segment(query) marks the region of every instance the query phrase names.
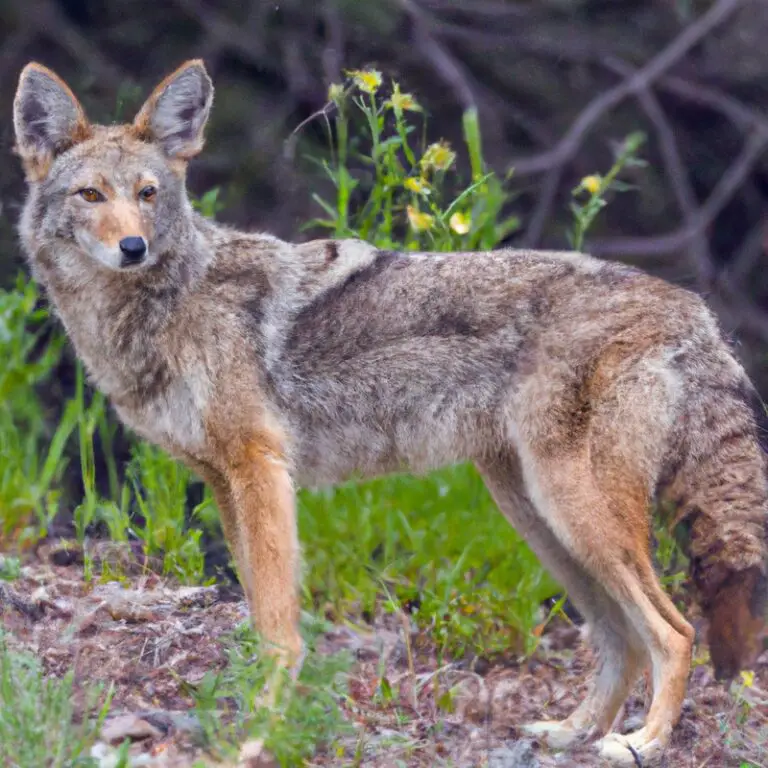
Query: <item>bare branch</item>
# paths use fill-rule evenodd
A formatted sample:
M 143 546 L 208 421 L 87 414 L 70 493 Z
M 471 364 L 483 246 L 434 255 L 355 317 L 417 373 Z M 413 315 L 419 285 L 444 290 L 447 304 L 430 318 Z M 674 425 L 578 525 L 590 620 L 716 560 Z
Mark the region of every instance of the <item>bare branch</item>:
M 737 9 L 744 0 L 718 0 L 708 11 L 687 28 L 668 46 L 647 64 L 618 85 L 594 99 L 578 117 L 564 137 L 553 150 L 531 158 L 513 161 L 511 164 L 518 176 L 548 170 L 543 182 L 538 200 L 523 241 L 529 247 L 537 246 L 549 217 L 565 166 L 578 151 L 584 138 L 596 122 L 607 112 L 633 93 L 641 92 L 682 58 L 693 46 Z
M 262 41 L 248 30 L 231 22 L 223 16 L 208 8 L 198 0 L 172 0 L 175 4 L 193 18 L 198 21 L 208 34 L 222 43 L 226 47 L 239 53 L 244 60 L 253 63 L 261 63 L 266 54 Z
M 305 126 L 321 117 L 325 119 L 326 123 L 330 127 L 329 118 L 337 109 L 335 102 L 329 100 L 321 109 L 314 112 L 298 124 L 292 131 L 288 138 L 284 141 L 283 158 L 289 161 L 293 161 L 295 157 L 295 151 L 299 135 Z
M 765 223 L 768 219 L 768 212 L 764 212 L 760 217 L 757 224 L 746 235 L 734 257 L 726 266 L 725 271 L 734 286 L 741 286 L 747 278 L 751 271 L 757 264 L 760 258 L 766 251 L 766 246 L 768 242 L 768 227 Z
M 464 110 L 475 107 L 475 99 L 467 77 L 462 68 L 450 54 L 436 39 L 430 30 L 427 15 L 411 0 L 399 0 L 402 6 L 410 16 L 412 20 L 415 42 L 418 48 L 427 58 L 435 74 L 452 89 L 458 101 Z
M 482 30 L 467 26 L 463 27 L 436 19 L 433 24 L 434 32 L 442 37 L 464 39 L 479 45 L 499 47 L 560 60 L 564 59 L 577 64 L 596 63 L 619 75 L 624 67 L 630 66 L 626 61 L 602 50 L 601 41 L 586 33 L 578 33 L 571 29 L 568 39 L 555 38 L 544 28 L 513 35 L 491 29 Z M 683 77 L 665 74 L 654 82 L 662 90 L 722 113 L 738 127 L 745 131 L 754 127 L 759 116 L 744 104 L 715 88 L 698 84 Z M 531 173 L 547 170 L 546 164 L 542 167 L 533 169 Z M 518 160 L 524 166 L 528 159 Z M 538 155 L 530 160 L 542 157 Z
M 698 202 L 691 186 L 687 170 L 682 160 L 674 133 L 657 99 L 649 88 L 638 91 L 637 98 L 643 110 L 654 127 L 659 144 L 667 177 L 676 199 L 686 226 L 695 227 Z M 700 290 L 708 289 L 711 285 L 714 275 L 714 268 L 707 238 L 704 230 L 696 230 L 687 249 L 689 259 L 697 277 L 697 283 Z M 628 65 L 616 63 L 615 68 L 622 77 L 632 76 L 634 69 Z
M 55 31 L 55 35 L 51 34 L 48 38 L 58 44 L 74 58 L 87 61 L 90 71 L 107 86 L 116 90 L 128 79 L 125 73 L 105 56 L 97 45 L 62 13 L 57 5 L 49 0 L 33 0 L 28 3 L 25 9 L 35 20 L 38 30 Z
M 544 28 L 513 35 L 489 29 L 482 30 L 467 26 L 463 27 L 436 19 L 433 24 L 434 32 L 442 37 L 464 39 L 479 45 L 493 45 L 495 49 L 503 48 L 570 62 L 581 65 L 594 62 L 620 75 L 625 67 L 631 67 L 626 61 L 612 54 L 605 53 L 600 40 L 586 33 L 578 33 L 571 29 L 567 40 L 552 35 Z M 701 85 L 682 77 L 665 74 L 654 82 L 660 89 L 719 112 L 729 118 L 735 125 L 743 130 L 748 130 L 754 127 L 757 114 L 737 100 L 713 87 Z M 528 160 L 518 160 L 522 164 Z M 547 170 L 543 167 L 537 171 Z
M 341 73 L 344 57 L 344 31 L 336 0 L 325 0 L 323 7 L 323 15 L 325 27 L 325 36 L 327 42 L 322 55 L 322 61 L 326 84 L 341 82 Z
M 736 10 L 744 0 L 718 0 L 709 11 L 688 27 L 664 50 L 626 80 L 595 98 L 580 115 L 556 147 L 545 153 L 528 158 L 518 158 L 511 163 L 517 175 L 526 175 L 548 170 L 571 159 L 578 149 L 585 134 L 604 114 L 629 96 L 645 89 L 681 59 L 692 47 Z
M 570 34 L 566 37 L 559 36 L 545 25 L 511 33 L 503 27 L 497 28 L 490 27 L 480 28 L 464 25 L 435 18 L 432 23 L 434 33 L 443 38 L 461 40 L 485 47 L 492 47 L 494 51 L 507 50 L 542 55 L 552 58 L 565 58 L 570 61 L 584 63 L 594 60 L 599 47 L 596 40 L 586 34 Z
M 280 43 L 283 65 L 283 71 L 290 93 L 299 96 L 312 96 L 315 86 L 315 80 L 311 75 L 304 57 L 304 49 L 300 42 L 299 35 L 295 32 L 286 32 Z
M 4 43 L 3 48 L 0 54 L 0 82 L 8 82 L 12 77 L 11 72 L 20 68 L 18 59 L 25 48 L 34 38 L 32 31 L 27 26 L 22 26 L 11 36 Z
M 660 89 L 711 109 L 724 115 L 737 127 L 746 132 L 763 124 L 768 124 L 768 121 L 759 114 L 734 98 L 712 87 L 700 85 L 680 77 L 672 76 L 665 76 L 659 80 L 657 84 Z
M 708 297 L 710 303 L 716 303 L 722 312 L 734 318 L 737 323 L 754 334 L 764 342 L 768 343 L 768 315 L 757 305 L 741 292 L 726 273 L 722 273 L 718 276 L 716 287 L 718 294 Z
M 533 4 L 527 3 L 497 2 L 490 0 L 472 0 L 471 4 L 463 0 L 421 0 L 420 4 L 437 12 L 456 11 L 465 12 L 469 10 L 476 14 L 494 18 L 509 18 L 528 19 L 535 14 L 537 10 Z
M 761 127 L 750 136 L 738 157 L 723 176 L 704 205 L 700 208 L 693 221 L 674 232 L 665 235 L 653 237 L 639 237 L 611 238 L 593 241 L 590 245 L 590 252 L 595 255 L 612 257 L 623 256 L 647 256 L 671 253 L 683 248 L 700 232 L 704 231 L 713 221 L 731 199 L 738 188 L 752 169 L 755 163 L 768 144 L 768 127 Z

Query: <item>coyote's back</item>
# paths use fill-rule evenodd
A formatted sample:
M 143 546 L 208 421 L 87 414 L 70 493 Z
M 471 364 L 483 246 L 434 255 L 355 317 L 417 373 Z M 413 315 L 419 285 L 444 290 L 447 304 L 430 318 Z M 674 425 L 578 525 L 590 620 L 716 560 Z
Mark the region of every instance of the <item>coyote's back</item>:
M 406 469 L 421 471 L 457 461 L 474 461 L 501 509 L 564 586 L 585 618 L 600 660 L 587 698 L 564 722 L 540 722 L 527 727 L 558 745 L 602 734 L 600 752 L 619 763 L 650 762 L 661 752 L 682 709 L 694 632 L 664 593 L 652 568 L 649 504 L 654 498 L 674 501 L 678 522 L 689 527 L 692 573 L 710 622 L 709 643 L 718 676 L 731 677 L 754 657 L 765 623 L 768 501 L 763 406 L 705 306 L 697 296 L 632 269 L 579 254 L 514 251 L 468 254 L 396 254 L 356 241 L 319 241 L 298 245 L 218 226 L 193 212 L 185 188 L 186 163 L 201 150 L 214 88 L 201 62 L 193 60 L 162 81 L 129 126 L 92 125 L 69 88 L 52 71 L 32 63 L 22 73 L 13 109 L 18 148 L 30 184 L 19 231 L 34 273 L 45 284 L 80 358 L 127 425 L 189 463 L 212 486 L 256 626 L 290 664 L 301 656 L 294 486 Z M 617 713 L 644 666 L 653 671 L 653 699 L 643 728 L 625 737 L 610 733 Z

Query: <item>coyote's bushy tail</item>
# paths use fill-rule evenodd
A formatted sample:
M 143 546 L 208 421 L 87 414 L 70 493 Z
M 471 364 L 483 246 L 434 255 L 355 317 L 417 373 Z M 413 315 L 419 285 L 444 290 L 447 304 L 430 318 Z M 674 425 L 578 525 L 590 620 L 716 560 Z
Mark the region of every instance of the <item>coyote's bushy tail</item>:
M 718 679 L 730 679 L 752 662 L 757 654 L 766 622 L 766 598 L 768 594 L 768 417 L 759 396 L 749 380 L 745 377 L 732 386 L 721 382 L 692 388 L 687 399 L 684 447 L 672 486 L 678 507 L 678 520 L 688 526 L 691 571 L 709 627 L 708 636 L 711 657 Z

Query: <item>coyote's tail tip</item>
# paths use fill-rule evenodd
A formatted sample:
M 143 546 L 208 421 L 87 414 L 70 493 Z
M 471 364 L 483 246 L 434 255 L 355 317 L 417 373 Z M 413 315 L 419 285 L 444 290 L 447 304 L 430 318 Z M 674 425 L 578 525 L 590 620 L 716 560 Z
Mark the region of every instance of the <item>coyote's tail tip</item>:
M 746 379 L 730 397 L 720 392 L 716 399 L 703 398 L 694 405 L 690 415 L 696 426 L 700 460 L 684 469 L 686 517 L 690 525 L 690 558 L 692 575 L 700 596 L 700 603 L 709 623 L 708 638 L 711 658 L 717 679 L 728 680 L 753 663 L 760 651 L 766 627 L 766 603 L 768 596 L 768 487 L 767 482 L 768 438 L 768 416 L 758 393 Z
M 755 660 L 761 649 L 762 634 L 765 627 L 765 600 L 768 581 L 764 572 L 755 567 L 745 571 L 733 572 L 721 586 L 705 608 L 709 621 L 708 639 L 711 658 L 717 680 L 730 680 Z

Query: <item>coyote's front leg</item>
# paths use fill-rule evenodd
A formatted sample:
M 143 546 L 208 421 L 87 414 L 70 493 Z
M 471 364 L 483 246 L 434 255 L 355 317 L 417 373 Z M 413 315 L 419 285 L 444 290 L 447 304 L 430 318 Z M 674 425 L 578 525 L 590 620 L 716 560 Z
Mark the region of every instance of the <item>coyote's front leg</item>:
M 234 555 L 255 628 L 274 654 L 296 674 L 302 658 L 302 643 L 299 631 L 299 601 L 298 597 L 299 551 L 296 527 L 295 496 L 293 485 L 287 466 L 273 440 L 266 436 L 254 436 L 228 446 L 226 464 L 210 478 L 221 515 L 224 532 Z
M 299 603 L 298 594 L 299 560 L 294 487 L 278 442 L 269 433 L 242 440 L 228 441 L 218 453 L 217 468 L 197 462 L 193 462 L 212 487 L 220 512 L 225 535 L 235 558 L 239 576 L 245 592 L 254 626 L 267 645 L 267 651 L 278 658 L 278 669 L 288 667 L 295 680 L 303 662 L 302 642 L 299 630 Z M 253 765 L 264 753 L 264 739 L 247 739 L 241 746 L 238 766 Z M 253 703 L 254 707 L 266 706 L 272 708 L 277 701 L 280 679 L 273 676 Z

